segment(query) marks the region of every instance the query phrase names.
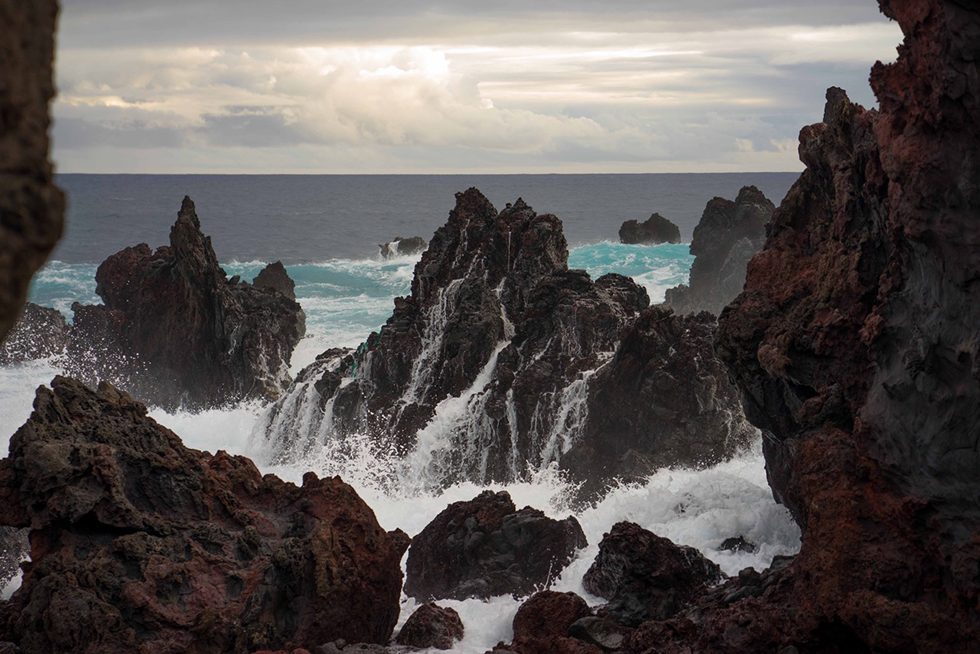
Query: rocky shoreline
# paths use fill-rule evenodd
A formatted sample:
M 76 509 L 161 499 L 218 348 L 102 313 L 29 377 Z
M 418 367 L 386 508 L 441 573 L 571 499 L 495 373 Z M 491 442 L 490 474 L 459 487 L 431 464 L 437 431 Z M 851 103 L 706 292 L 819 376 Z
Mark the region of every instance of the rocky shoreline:
M 59 377 L 37 391 L 33 414 L 14 435 L 0 469 L 4 537 L 29 536 L 30 555 L 19 590 L 0 605 L 0 651 L 13 653 L 396 652 L 423 646 L 451 648 L 468 627 L 452 609 L 423 603 L 392 644 L 403 586 L 401 559 L 408 552 L 404 591 L 423 600 L 508 594 L 527 598 L 513 620 L 513 638 L 492 652 L 542 653 L 657 652 L 755 652 L 802 653 L 971 651 L 980 632 L 980 457 L 976 447 L 980 417 L 980 121 L 980 9 L 955 0 L 879 1 L 906 35 L 896 63 L 875 66 L 870 79 L 881 109 L 867 110 L 830 88 L 822 122 L 802 129 L 799 150 L 806 169 L 772 217 L 762 249 L 749 262 L 743 291 L 715 317 L 705 313 L 682 317 L 650 304 L 645 292 L 628 278 L 569 270 L 560 220 L 517 201 L 499 212 L 475 189 L 464 192 L 416 267 L 411 296 L 399 299 L 389 323 L 355 351 L 331 350 L 302 374 L 270 414 L 268 432 L 286 457 L 297 438 L 294 408 L 303 401 L 329 415 L 342 433 L 365 432 L 407 455 L 451 417 L 431 460 L 452 480 L 488 481 L 520 479 L 519 461 L 552 461 L 583 483 L 583 500 L 595 496 L 609 479 L 641 477 L 666 464 L 699 465 L 726 458 L 760 428 L 770 486 L 803 530 L 801 553 L 728 578 L 701 555 L 628 522 L 616 523 L 604 537 L 583 586 L 608 602 L 595 608 L 576 595 L 546 589 L 586 540 L 576 519 L 555 520 L 493 491 L 451 505 L 415 537 L 382 529 L 370 507 L 343 480 L 307 474 L 299 486 L 259 472 L 248 458 L 193 450 L 147 415 L 146 405 L 113 385 Z M 122 378 L 139 394 L 165 405 L 214 403 L 216 398 L 275 397 L 288 384 L 281 372 L 302 332 L 303 315 L 280 268 L 272 266 L 250 285 L 224 276 L 188 198 L 165 248 L 136 246 L 111 257 L 97 273 L 103 306 L 77 308 L 72 330 L 117 349 L 102 361 L 135 355 L 152 384 Z M 18 255 L 0 257 L 0 273 L 14 294 L 0 297 L 0 338 L 10 329 L 31 275 L 49 251 L 61 220 L 60 195 L 50 184 L 45 121 L 13 121 L 25 139 L 1 143 L 35 172 L 24 193 L 0 193 L 0 207 L 38 231 L 29 247 L 15 234 Z M 43 1 L 8 10 L 18 31 L 36 35 L 0 73 L 29 98 L 14 104 L 48 116 L 55 3 Z M 63 323 L 36 315 L 55 334 Z

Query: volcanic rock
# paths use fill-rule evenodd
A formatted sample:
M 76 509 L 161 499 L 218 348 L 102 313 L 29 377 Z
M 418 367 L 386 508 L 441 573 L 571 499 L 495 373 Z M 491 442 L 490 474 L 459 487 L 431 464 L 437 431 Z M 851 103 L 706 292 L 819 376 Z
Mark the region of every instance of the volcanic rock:
M 257 288 L 266 288 L 271 289 L 292 300 L 296 301 L 295 287 L 295 283 L 289 276 L 281 261 L 277 261 L 269 264 L 259 272 L 253 281 L 253 286 Z
M 170 235 L 170 244 L 153 251 L 145 244 L 127 248 L 105 260 L 96 271 L 97 291 L 104 302 L 102 306 L 75 308 L 75 329 L 70 350 L 69 370 L 87 380 L 111 379 L 144 401 L 166 407 L 206 408 L 252 398 L 273 399 L 289 384 L 289 363 L 293 349 L 305 333 L 305 317 L 298 303 L 269 284 L 285 286 L 284 272 L 266 269 L 263 288 L 229 281 L 217 261 L 210 239 L 203 235 L 193 202 L 186 197 Z
M 407 560 L 405 594 L 420 600 L 486 598 L 504 595 L 525 596 L 548 586 L 570 562 L 577 550 L 587 545 L 585 536 L 574 516 L 560 521 L 546 517 L 541 511 L 528 507 L 518 511 L 507 492 L 485 491 L 472 500 L 453 503 L 444 510 L 413 539 Z
M 593 615 L 584 599 L 572 592 L 559 593 L 555 591 L 545 590 L 534 594 L 520 606 L 513 620 L 513 628 L 515 640 L 529 641 L 535 639 L 547 640 L 567 636 L 569 627 L 580 618 Z
M 427 603 L 421 605 L 408 619 L 396 638 L 396 644 L 420 648 L 432 648 L 444 650 L 452 649 L 454 642 L 462 639 L 464 635 L 464 626 L 457 612 L 451 608 L 444 608 L 432 603 Z
M 6 510 L 0 515 L 2 525 L 30 528 L 31 562 L 25 563 L 22 586 L 0 610 L 0 638 L 16 642 L 25 654 L 58 652 L 99 653 L 215 652 L 307 648 L 339 638 L 364 642 L 387 643 L 398 617 L 401 582 L 400 559 L 409 542 L 405 533 L 382 531 L 369 507 L 339 478 L 321 480 L 307 472 L 300 487 L 260 473 L 250 460 L 220 452 L 214 455 L 185 448 L 177 436 L 147 417 L 145 407 L 106 383 L 96 393 L 75 380 L 60 377 L 38 390 L 32 416 L 10 439 L 10 457 L 0 462 L 0 493 Z
M 411 256 L 421 253 L 426 250 L 427 245 L 426 241 L 420 236 L 407 238 L 397 237 L 386 243 L 379 245 L 380 255 L 385 259 L 402 256 Z
M 54 184 L 52 166 L 48 159 L 50 118 L 49 105 L 54 96 L 53 65 L 58 4 L 55 0 L 39 0 L 28 2 L 4 0 L 0 4 L 0 109 L 0 251 L 0 343 L 14 325 L 23 307 L 32 275 L 43 264 L 62 233 L 64 196 Z
M 59 311 L 27 302 L 19 319 L 0 346 L 0 365 L 5 365 L 46 358 L 62 354 L 68 343 L 69 328 L 64 317 Z
M 774 215 L 766 246 L 749 264 L 745 290 L 720 316 L 719 348 L 743 394 L 748 417 L 765 431 L 764 450 L 770 483 L 777 498 L 791 509 L 803 531 L 801 552 L 789 565 L 770 575 L 753 596 L 734 592 L 748 582 L 734 581 L 727 590 L 735 599 L 708 598 L 687 616 L 646 624 L 631 641 L 632 650 L 738 652 L 795 649 L 801 652 L 934 652 L 973 651 L 980 628 L 980 451 L 980 338 L 980 222 L 980 7 L 973 3 L 945 0 L 881 1 L 881 9 L 900 24 L 905 37 L 895 64 L 876 64 L 870 78 L 881 108 L 873 112 L 851 102 L 840 88 L 828 91 L 823 122 L 802 129 L 799 152 L 807 168 Z
M 735 552 L 745 552 L 750 553 L 754 552 L 758 547 L 741 536 L 727 538 L 719 545 L 719 550 Z
M 425 467 L 434 486 L 465 481 L 480 483 L 526 479 L 530 474 L 557 464 L 576 480 L 600 489 L 616 478 L 648 475 L 656 465 L 693 465 L 714 462 L 733 452 L 750 430 L 742 418 L 737 397 L 711 347 L 712 332 L 689 321 L 669 318 L 674 327 L 659 327 L 650 335 L 649 321 L 636 316 L 650 305 L 646 291 L 626 276 L 611 274 L 592 280 L 586 272 L 567 269 L 568 249 L 557 217 L 537 214 L 520 200 L 498 213 L 476 188 L 460 194 L 448 222 L 438 230 L 416 268 L 411 297 L 396 299 L 394 313 L 385 326 L 349 357 L 325 357 L 303 372 L 287 395 L 268 413 L 265 430 L 278 460 L 299 460 L 326 429 L 336 438 L 369 436 L 382 452 L 413 453 L 419 432 L 446 445 L 429 452 Z M 647 382 L 653 366 L 640 366 L 626 382 L 604 369 L 634 359 L 649 358 L 656 352 L 670 374 L 684 373 L 684 382 L 665 390 Z M 583 452 L 602 451 L 598 466 L 583 465 L 584 457 L 563 458 L 577 443 Z M 611 407 L 597 406 L 604 383 L 616 391 L 604 394 Z M 607 412 L 622 411 L 628 416 L 618 422 Z M 697 334 L 690 345 L 683 344 L 689 331 Z M 675 441 L 690 436 L 692 443 L 683 446 Z
M 681 239 L 679 228 L 673 222 L 655 212 L 645 221 L 629 220 L 624 222 L 619 229 L 620 242 L 626 244 L 645 244 L 680 243 Z
M 583 578 L 583 585 L 588 592 L 610 600 L 602 612 L 626 625 L 635 626 L 646 620 L 669 618 L 702 595 L 707 587 L 721 580 L 723 576 L 718 566 L 704 557 L 695 548 L 679 546 L 632 523 L 621 522 L 614 525 L 609 533 L 603 536 L 596 559 Z
M 734 202 L 716 197 L 707 204 L 700 221 L 693 234 L 690 251 L 695 257 L 691 270 L 689 284 L 668 289 L 665 304 L 679 314 L 695 313 L 706 311 L 716 315 L 743 290 L 747 263 L 762 247 L 766 234 L 765 228 L 776 207 L 755 186 L 742 187 Z

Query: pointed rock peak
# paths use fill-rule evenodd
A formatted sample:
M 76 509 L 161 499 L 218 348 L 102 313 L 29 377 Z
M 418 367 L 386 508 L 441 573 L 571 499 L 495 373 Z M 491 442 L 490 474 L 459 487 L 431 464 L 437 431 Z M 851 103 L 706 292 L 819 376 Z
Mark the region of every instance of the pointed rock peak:
M 210 239 L 203 234 L 193 201 L 186 195 L 182 202 L 181 209 L 170 233 L 170 243 L 179 258 L 189 256 L 205 261 L 208 267 L 217 267 L 216 258 L 211 245 Z
M 824 124 L 832 124 L 837 122 L 845 114 L 846 110 L 851 104 L 846 91 L 838 87 L 829 87 L 826 93 L 826 102 L 823 119 Z
M 456 206 L 450 214 L 451 219 L 461 216 L 466 217 L 476 215 L 496 216 L 497 212 L 493 205 L 486 196 L 475 187 L 471 187 L 465 191 L 456 193 Z
M 295 284 L 288 274 L 281 261 L 277 261 L 268 265 L 254 278 L 253 285 L 258 288 L 265 288 L 274 290 L 293 300 L 296 300 L 295 289 Z
M 196 218 L 196 210 L 195 205 L 193 201 L 189 196 L 185 196 L 182 201 L 181 210 L 180 208 L 179 216 L 188 215 L 194 215 Z

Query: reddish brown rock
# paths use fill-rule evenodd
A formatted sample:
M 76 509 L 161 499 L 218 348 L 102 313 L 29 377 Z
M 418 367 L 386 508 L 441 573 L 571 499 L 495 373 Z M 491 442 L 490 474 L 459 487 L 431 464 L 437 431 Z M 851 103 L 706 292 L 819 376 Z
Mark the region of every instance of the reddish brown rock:
M 59 652 L 67 654 L 194 653 L 307 648 L 339 638 L 362 642 L 387 643 L 398 617 L 401 582 L 400 559 L 409 541 L 403 532 L 383 532 L 369 507 L 340 478 L 320 479 L 308 472 L 300 488 L 270 475 L 262 477 L 250 460 L 220 452 L 214 455 L 185 448 L 178 437 L 146 416 L 146 408 L 106 383 L 96 393 L 75 380 L 58 377 L 49 388 L 39 388 L 32 417 L 11 437 L 9 458 L 0 461 L 0 495 L 5 507 L 0 522 L 12 527 L 30 527 L 31 562 L 26 564 L 22 585 L 0 612 L 0 640 L 16 641 L 24 654 Z
M 49 105 L 54 96 L 53 65 L 58 7 L 56 0 L 0 0 L 0 342 L 14 325 L 24 304 L 32 275 L 46 260 L 62 232 L 64 196 L 54 184 L 52 166 L 49 160 Z
M 801 652 L 954 652 L 975 650 L 980 625 L 980 453 L 977 448 L 980 425 L 980 191 L 980 6 L 955 0 L 881 1 L 883 12 L 897 20 L 905 36 L 896 64 L 874 66 L 871 81 L 881 107 L 877 113 L 851 103 L 840 89 L 830 90 L 823 122 L 803 129 L 799 153 L 807 168 L 774 215 L 767 245 L 749 266 L 745 292 L 721 315 L 720 349 L 745 397 L 748 416 L 763 429 L 768 475 L 776 497 L 789 506 L 803 529 L 802 550 L 792 563 L 760 582 L 732 581 L 725 597 L 714 597 L 677 620 L 645 624 L 630 645 L 636 651 L 774 652 L 790 646 Z
M 577 550 L 587 545 L 585 536 L 574 516 L 561 521 L 546 517 L 541 511 L 528 507 L 518 511 L 507 492 L 485 491 L 471 501 L 453 503 L 444 510 L 412 540 L 406 566 L 405 594 L 421 600 L 483 598 L 503 595 L 524 596 L 550 584 L 570 562 Z
M 464 635 L 464 626 L 458 614 L 454 609 L 441 607 L 433 603 L 427 603 L 421 605 L 408 619 L 396 638 L 396 644 L 420 648 L 432 648 L 444 650 L 452 649 L 454 642 L 462 639 Z
M 209 240 L 202 232 L 193 202 L 186 197 L 170 234 L 170 244 L 153 251 L 145 243 L 116 252 L 99 266 L 96 276 L 97 290 L 105 305 L 75 308 L 75 327 L 70 344 L 69 371 L 90 382 L 107 378 L 145 402 L 166 407 L 207 408 L 252 398 L 273 399 L 290 383 L 289 367 L 292 351 L 305 332 L 305 316 L 300 306 L 286 293 L 276 290 L 289 279 L 284 273 L 266 269 L 261 287 L 226 279 Z

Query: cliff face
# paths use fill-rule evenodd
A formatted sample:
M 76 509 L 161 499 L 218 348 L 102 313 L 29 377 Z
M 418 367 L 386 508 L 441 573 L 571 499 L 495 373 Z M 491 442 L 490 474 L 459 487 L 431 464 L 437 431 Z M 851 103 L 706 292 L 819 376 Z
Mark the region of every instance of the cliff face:
M 967 651 L 980 627 L 976 609 L 980 588 L 980 337 L 980 72 L 980 8 L 971 3 L 925 0 L 918 2 L 880 2 L 882 11 L 899 22 L 906 37 L 896 64 L 875 66 L 870 80 L 882 108 L 874 113 L 851 103 L 840 89 L 830 89 L 823 123 L 804 128 L 799 152 L 807 168 L 775 214 L 766 248 L 750 263 L 745 292 L 722 314 L 719 347 L 744 395 L 748 417 L 766 431 L 765 449 L 770 482 L 777 497 L 789 506 L 804 529 L 802 553 L 781 579 L 796 614 L 789 643 L 810 637 L 826 647 L 850 643 L 879 651 Z M 777 622 L 780 611 L 771 600 L 760 607 L 742 606 Z M 730 648 L 719 630 L 702 638 Z
M 48 159 L 49 104 L 54 95 L 53 75 L 54 39 L 58 8 L 57 0 L 0 0 L 0 341 L 12 327 L 23 306 L 31 276 L 45 261 L 61 234 L 65 199 L 53 182 L 52 167 Z

